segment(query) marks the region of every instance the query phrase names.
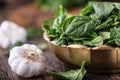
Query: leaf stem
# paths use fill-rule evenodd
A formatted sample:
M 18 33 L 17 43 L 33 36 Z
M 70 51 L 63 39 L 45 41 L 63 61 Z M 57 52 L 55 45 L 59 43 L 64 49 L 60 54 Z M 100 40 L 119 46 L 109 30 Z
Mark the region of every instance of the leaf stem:
M 78 78 L 78 77 L 81 73 L 84 74 L 84 72 L 83 72 L 86 61 L 83 61 L 81 67 L 81 69 L 79 71 L 77 76 L 75 80 L 79 79 Z M 85 73 L 86 73 L 86 72 L 85 71 Z
M 60 14 L 63 14 L 63 7 L 64 6 L 60 5 Z

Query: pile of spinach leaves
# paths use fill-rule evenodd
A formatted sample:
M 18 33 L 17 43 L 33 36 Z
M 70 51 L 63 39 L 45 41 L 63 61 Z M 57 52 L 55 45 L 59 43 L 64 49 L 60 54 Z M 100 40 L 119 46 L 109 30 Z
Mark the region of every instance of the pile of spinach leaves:
M 55 41 L 56 45 L 61 45 L 78 44 L 84 45 L 90 47 L 91 47 L 103 45 L 118 46 L 120 46 L 120 3 L 102 2 L 98 2 L 92 1 L 88 3 L 88 4 L 85 8 L 81 10 L 79 15 L 76 16 L 70 15 L 61 7 L 60 6 L 60 11 L 58 12 L 56 17 L 52 24 L 44 23 L 43 28 L 43 29 L 47 34 L 51 41 Z M 48 27 L 51 26 L 53 27 Z

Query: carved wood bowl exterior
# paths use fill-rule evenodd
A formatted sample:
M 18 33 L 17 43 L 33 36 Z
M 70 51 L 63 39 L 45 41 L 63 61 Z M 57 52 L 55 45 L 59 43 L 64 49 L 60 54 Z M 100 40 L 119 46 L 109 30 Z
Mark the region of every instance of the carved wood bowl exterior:
M 99 73 L 120 73 L 120 48 L 118 47 L 113 47 L 106 45 L 99 46 L 97 47 L 89 48 L 85 46 L 81 45 L 73 44 L 75 45 L 67 45 L 69 46 L 63 45 L 55 45 L 53 41 L 50 41 L 46 34 L 44 34 L 44 38 L 48 43 L 52 51 L 58 58 L 64 62 L 77 66 L 81 66 L 83 60 L 86 61 L 87 69 L 88 72 Z

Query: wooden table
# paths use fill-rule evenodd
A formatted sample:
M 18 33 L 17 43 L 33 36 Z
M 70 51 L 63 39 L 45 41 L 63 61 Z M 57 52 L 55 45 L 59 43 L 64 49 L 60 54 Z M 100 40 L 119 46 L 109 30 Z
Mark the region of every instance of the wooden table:
M 1 50 L 0 51 L 0 80 L 54 80 L 53 78 L 46 76 L 48 75 L 34 77 L 30 78 L 25 78 L 21 77 L 16 74 L 12 72 L 8 64 L 8 57 L 5 57 L 3 53 L 5 51 Z M 44 51 L 45 58 L 46 56 L 46 62 L 47 60 L 46 64 L 46 68 L 53 71 L 58 71 L 56 72 L 61 71 L 66 71 L 74 68 L 73 67 L 73 66 L 66 64 L 56 58 L 56 57 L 51 51 L 49 47 Z M 87 73 L 84 78 L 84 80 L 120 80 L 120 74 L 97 74 Z M 7 19 L 6 17 L 9 13 L 10 12 L 14 9 L 13 8 L 17 8 L 14 6 L 13 5 L 12 9 L 10 7 L 2 10 L 0 10 L 0 22 L 4 21 L 3 20 Z M 39 43 L 45 42 L 46 41 L 42 38 L 40 39 L 36 39 L 28 41 L 28 43 L 38 44 Z
M 12 72 L 8 64 L 8 57 L 5 57 L 3 53 L 3 50 L 0 50 L 0 80 L 54 80 L 53 78 L 46 76 L 48 75 L 34 77 L 30 78 L 24 78 L 19 76 L 15 73 Z M 56 58 L 56 57 L 51 51 L 49 47 L 44 51 L 45 58 L 46 56 L 46 62 L 47 60 L 46 64 L 46 68 L 50 70 L 59 72 L 60 71 L 66 71 L 74 68 L 72 67 L 74 66 L 66 64 Z M 87 73 L 85 77 L 84 76 L 84 80 L 120 80 L 120 74 L 97 74 Z M 28 41 L 28 43 L 38 44 L 39 43 L 45 42 L 44 39 L 40 38 L 42 39 L 36 39 Z

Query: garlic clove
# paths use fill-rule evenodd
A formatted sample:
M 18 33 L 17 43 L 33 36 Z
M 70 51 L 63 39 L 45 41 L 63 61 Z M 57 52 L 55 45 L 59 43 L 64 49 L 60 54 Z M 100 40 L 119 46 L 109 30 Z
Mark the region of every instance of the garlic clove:
M 20 27 L 19 27 L 17 31 L 18 32 L 14 31 L 12 32 L 11 43 L 12 44 L 14 44 L 18 41 L 25 42 L 27 39 L 26 35 L 27 36 L 26 30 Z M 18 38 L 18 36 L 19 36 L 19 37 Z
M 10 41 L 8 37 L 6 37 L 4 33 L 3 34 L 1 29 L 0 31 L 0 47 L 4 48 L 4 49 L 9 47 L 10 45 Z
M 17 48 L 17 46 L 13 48 L 12 49 L 10 52 L 10 57 L 13 57 L 11 58 L 16 57 L 24 57 L 24 48 L 18 46 Z
M 5 30 L 9 28 L 10 27 L 5 27 L 8 26 L 9 26 L 9 22 L 10 21 L 6 20 L 2 22 L 1 25 L 0 29 L 3 30 Z
M 11 41 L 7 38 L 2 39 L 5 41 L 2 41 L 1 46 L 3 49 L 7 49 L 10 45 L 9 42 Z
M 32 45 L 26 44 L 25 43 L 22 47 L 27 50 L 31 50 L 36 51 L 37 47 L 37 46 L 30 44 Z
M 1 29 L 4 30 L 9 30 L 7 29 L 11 30 L 15 30 L 19 28 L 16 26 L 20 26 L 15 23 L 11 21 L 7 20 L 6 20 L 2 22 L 1 25 Z
M 39 57 L 37 61 L 42 64 L 44 65 L 45 61 L 45 58 L 42 54 L 37 57 Z
M 16 73 L 20 76 L 26 77 L 30 77 L 31 76 L 25 74 L 29 74 L 28 73 L 30 70 L 30 66 L 28 60 L 24 58 L 21 62 L 20 60 L 20 62 L 17 69 Z
M 33 69 L 35 68 L 32 69 L 32 66 L 31 68 L 32 70 L 31 70 L 33 74 L 37 76 L 38 75 L 43 73 L 45 68 L 43 64 L 37 62 L 32 65 L 37 68 Z M 39 73 L 40 72 L 42 73 Z
M 27 40 L 27 34 L 26 30 L 22 27 L 13 22 L 12 22 L 8 20 L 5 20 L 7 21 L 3 21 L 1 24 L 0 31 L 0 36 L 1 38 L 2 39 L 3 39 L 3 40 L 2 40 L 0 40 L 0 46 L 4 48 L 6 48 L 10 47 L 10 46 L 15 44 L 15 43 L 19 41 L 24 42 Z M 1 44 L 1 43 L 5 44 L 5 46 Z M 6 42 L 2 41 L 5 40 L 5 41 Z
M 11 59 L 14 60 L 14 61 L 10 63 L 10 62 L 8 63 L 12 66 L 11 69 L 13 72 L 17 72 L 20 65 L 19 65 L 23 60 L 20 59 L 22 58 L 15 58 Z

